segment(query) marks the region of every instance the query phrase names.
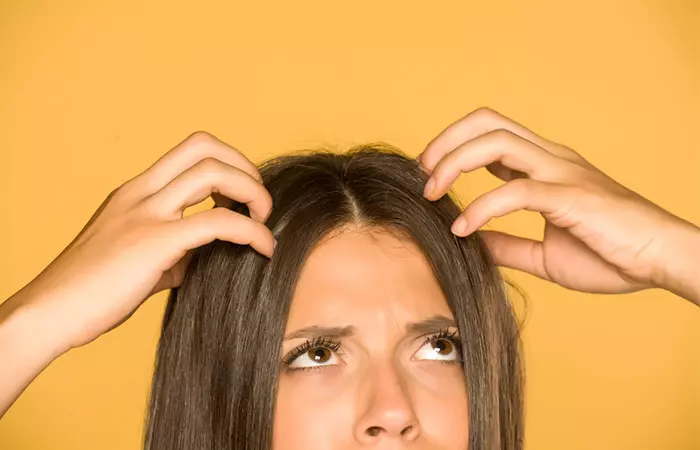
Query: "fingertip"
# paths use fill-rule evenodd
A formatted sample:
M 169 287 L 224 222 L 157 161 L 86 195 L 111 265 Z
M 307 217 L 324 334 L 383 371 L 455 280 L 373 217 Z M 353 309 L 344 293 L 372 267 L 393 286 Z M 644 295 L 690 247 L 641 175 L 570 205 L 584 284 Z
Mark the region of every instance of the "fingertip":
M 276 239 L 273 236 L 272 248 L 271 252 L 267 255 L 269 259 L 272 259 L 276 251 L 277 243 L 278 243 Z
M 423 196 L 427 198 L 431 196 L 434 193 L 435 189 L 435 185 L 436 183 L 434 178 L 430 178 L 427 182 L 424 188 L 423 195 Z
M 458 236 L 463 237 L 468 236 L 468 226 L 466 218 L 461 214 L 454 222 L 451 227 L 451 232 Z

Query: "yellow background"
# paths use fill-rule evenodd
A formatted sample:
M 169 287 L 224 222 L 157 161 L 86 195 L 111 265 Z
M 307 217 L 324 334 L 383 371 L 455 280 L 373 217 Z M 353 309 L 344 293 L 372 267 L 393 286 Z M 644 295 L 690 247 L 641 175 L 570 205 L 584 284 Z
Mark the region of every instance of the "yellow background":
M 206 129 L 235 146 L 255 161 L 282 152 L 328 142 L 341 147 L 369 140 L 385 140 L 414 155 L 445 126 L 478 106 L 488 105 L 549 138 L 567 144 L 622 183 L 678 215 L 700 224 L 700 33 L 700 4 L 692 1 L 612 1 L 292 2 L 142 2 L 124 0 L 107 2 L 0 2 L 0 298 L 7 298 L 36 276 L 72 239 L 111 190 L 144 169 L 193 130 Z M 700 308 L 661 289 L 614 297 L 571 292 L 525 274 L 506 271 L 529 295 L 524 335 L 527 370 L 527 450 L 700 449 Z M 127 323 L 94 342 L 60 357 L 33 382 L 0 422 L 0 449 L 138 449 L 156 345 L 166 292 L 147 301 Z M 539 239 L 542 235 L 542 218 L 534 213 L 518 212 L 492 222 L 488 227 Z M 482 168 L 457 180 L 456 190 L 466 201 L 502 183 Z M 211 199 L 195 210 L 212 207 Z

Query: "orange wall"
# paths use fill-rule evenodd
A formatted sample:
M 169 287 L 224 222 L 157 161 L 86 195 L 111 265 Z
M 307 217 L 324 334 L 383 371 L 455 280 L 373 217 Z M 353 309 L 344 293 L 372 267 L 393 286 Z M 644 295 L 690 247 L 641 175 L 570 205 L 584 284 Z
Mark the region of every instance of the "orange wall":
M 325 143 L 346 145 L 369 140 L 386 140 L 414 155 L 443 127 L 480 105 L 489 105 L 551 139 L 568 144 L 619 181 L 684 218 L 700 224 L 700 33 L 700 4 L 696 1 L 468 1 L 426 2 L 199 2 L 142 2 L 121 0 L 94 2 L 0 2 L 0 298 L 7 298 L 40 272 L 75 236 L 110 190 L 136 174 L 195 129 L 206 129 L 242 150 L 254 161 L 285 151 Z M 521 273 L 505 272 L 529 293 L 525 340 L 527 372 L 527 448 L 531 450 L 645 450 L 700 449 L 700 308 L 661 290 L 614 296 L 578 294 Z M 127 323 L 94 342 L 61 357 L 36 379 L 0 422 L 0 449 L 138 449 L 165 292 L 145 303 Z M 489 227 L 531 237 L 542 237 L 542 218 L 535 213 L 520 212 L 492 221 Z M 483 169 L 459 178 L 456 189 L 466 201 L 502 183 Z M 211 200 L 187 212 L 212 207 Z

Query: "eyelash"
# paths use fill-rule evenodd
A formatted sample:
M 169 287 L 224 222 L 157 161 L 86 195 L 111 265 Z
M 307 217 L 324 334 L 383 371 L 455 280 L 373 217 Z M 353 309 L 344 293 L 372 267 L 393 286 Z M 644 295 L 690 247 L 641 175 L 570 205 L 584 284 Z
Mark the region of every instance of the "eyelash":
M 296 371 L 300 370 L 307 371 L 319 369 L 324 367 L 323 365 L 295 368 L 289 368 L 289 365 L 293 363 L 298 357 L 312 349 L 321 347 L 332 351 L 341 356 L 344 354 L 341 349 L 341 342 L 336 340 L 325 337 L 315 337 L 311 340 L 308 340 L 292 350 L 284 357 L 282 363 L 285 371 Z M 427 336 L 421 346 L 436 340 L 445 339 L 450 341 L 461 356 L 461 343 L 457 330 L 451 333 L 445 328 L 434 334 Z M 440 363 L 447 364 L 456 364 L 461 363 L 461 360 L 434 360 Z
M 306 371 L 325 367 L 323 366 L 314 366 L 298 368 L 289 368 L 288 366 L 301 355 L 312 349 L 322 347 L 331 350 L 341 356 L 344 354 L 341 350 L 341 344 L 339 341 L 325 337 L 315 337 L 311 340 L 308 340 L 290 351 L 283 359 L 283 365 L 286 370 L 302 370 Z
M 439 331 L 438 333 L 427 336 L 422 345 L 438 340 L 444 339 L 450 341 L 453 345 L 460 358 L 460 359 L 456 360 L 436 360 L 437 362 L 445 364 L 461 364 L 461 352 L 462 344 L 459 335 L 458 330 L 450 333 L 448 329 L 444 328 Z

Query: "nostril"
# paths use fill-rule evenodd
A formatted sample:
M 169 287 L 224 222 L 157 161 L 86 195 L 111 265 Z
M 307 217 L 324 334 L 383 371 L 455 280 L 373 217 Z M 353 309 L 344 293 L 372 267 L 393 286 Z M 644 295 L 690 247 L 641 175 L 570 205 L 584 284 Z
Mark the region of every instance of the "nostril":
M 376 436 L 378 435 L 380 431 L 380 427 L 374 426 L 367 428 L 367 433 L 371 436 Z
M 378 426 L 372 426 L 368 428 L 367 427 L 366 433 L 371 436 L 376 436 L 381 432 L 382 428 Z M 414 426 L 410 425 L 406 427 L 399 433 L 403 436 L 407 435 L 413 431 L 413 427 Z

